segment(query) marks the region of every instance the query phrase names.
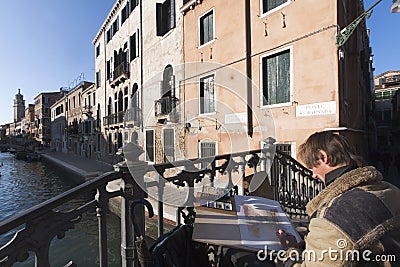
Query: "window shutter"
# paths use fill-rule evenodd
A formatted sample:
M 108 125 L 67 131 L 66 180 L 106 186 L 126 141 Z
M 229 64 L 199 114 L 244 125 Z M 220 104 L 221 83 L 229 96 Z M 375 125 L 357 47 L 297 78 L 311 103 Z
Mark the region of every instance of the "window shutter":
M 208 26 L 207 33 L 207 38 L 206 42 L 207 42 L 211 41 L 214 37 L 212 36 L 214 36 L 213 29 L 213 12 L 211 12 L 208 17 L 207 26 Z
M 269 57 L 267 60 L 267 67 L 268 93 L 268 97 L 267 95 L 268 103 L 269 105 L 278 103 L 277 102 L 277 97 L 276 92 L 277 88 L 277 70 L 276 57 Z
M 170 6 L 168 7 L 170 12 L 170 18 L 168 30 L 173 29 L 175 26 L 175 1 L 173 0 L 169 0 L 170 3 L 169 4 Z
M 134 33 L 134 34 L 130 36 L 130 58 L 131 62 L 135 57 L 136 59 L 136 33 Z
M 287 51 L 283 54 L 283 59 L 284 65 L 283 63 L 284 87 L 284 102 L 289 102 L 290 100 L 290 53 L 291 52 Z
M 174 130 L 172 129 L 164 129 L 163 143 L 164 157 L 164 162 L 171 162 L 175 160 L 174 153 Z
M 157 36 L 162 36 L 163 34 L 163 21 L 162 17 L 163 9 L 163 4 L 159 3 L 156 3 L 156 32 Z
M 154 162 L 154 137 L 153 130 L 150 130 L 146 131 L 146 160 Z
M 200 145 L 200 153 L 201 158 L 212 157 L 216 155 L 216 151 L 215 142 L 201 142 Z M 211 161 L 207 162 L 202 162 L 201 165 L 201 169 L 203 169 L 208 168 L 211 163 Z
M 200 45 L 204 44 L 205 42 L 205 18 L 203 18 L 205 17 L 201 18 L 200 23 Z
M 136 52 L 135 57 L 137 57 L 139 56 L 139 44 L 140 46 L 139 39 L 139 29 L 137 29 L 136 34 L 135 49 L 135 51 L 136 49 L 135 54 Z
M 173 97 L 175 97 L 175 75 L 171 75 L 170 83 L 171 95 Z
M 278 77 L 277 86 L 277 103 L 285 103 L 290 101 L 290 55 L 289 51 L 285 51 L 277 56 L 278 66 L 278 72 L 277 79 Z
M 159 84 L 160 88 L 160 96 L 163 97 L 164 93 L 164 82 L 162 79 Z

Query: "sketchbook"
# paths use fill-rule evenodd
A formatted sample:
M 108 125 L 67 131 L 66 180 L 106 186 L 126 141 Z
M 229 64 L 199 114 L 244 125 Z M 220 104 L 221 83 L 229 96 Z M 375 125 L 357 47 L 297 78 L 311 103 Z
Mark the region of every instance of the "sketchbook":
M 261 249 L 272 250 L 278 250 L 283 249 L 277 237 L 276 232 L 281 229 L 294 235 L 299 243 L 301 239 L 299 235 L 278 202 L 276 201 L 260 197 L 246 196 L 239 196 L 235 195 L 232 199 L 232 210 L 213 208 L 209 208 L 210 204 L 196 206 L 196 217 L 193 234 L 193 240 L 205 243 L 228 246 L 257 251 Z

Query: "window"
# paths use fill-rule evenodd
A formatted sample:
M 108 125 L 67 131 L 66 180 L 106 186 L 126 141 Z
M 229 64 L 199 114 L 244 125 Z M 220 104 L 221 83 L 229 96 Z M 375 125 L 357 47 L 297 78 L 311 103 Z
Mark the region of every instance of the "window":
M 112 36 L 113 36 L 118 32 L 119 28 L 119 17 L 117 17 L 113 23 L 112 26 Z
M 213 40 L 214 39 L 214 35 L 213 12 L 215 11 L 211 10 L 200 18 L 200 45 L 203 45 Z
M 266 13 L 288 2 L 288 0 L 262 0 L 262 13 Z
M 106 35 L 106 43 L 108 43 L 111 39 L 111 33 L 112 29 L 110 28 L 111 29 L 107 30 Z
M 169 31 L 175 27 L 175 0 L 167 0 L 163 3 L 156 3 L 156 25 L 157 29 L 156 30 L 157 36 L 163 36 Z
M 262 58 L 262 85 L 263 99 L 262 101 L 263 105 L 270 105 L 290 102 L 290 50 L 286 50 L 279 53 Z
M 131 0 L 130 3 L 130 12 L 132 12 L 136 7 L 137 6 L 139 5 L 139 0 Z
M 121 23 L 122 25 L 129 16 L 130 12 L 129 1 L 128 1 L 125 6 L 121 11 Z
M 100 54 L 100 45 L 99 43 L 96 47 L 96 56 L 97 58 Z
M 216 155 L 216 146 L 215 142 L 209 141 L 201 141 L 200 144 L 200 157 L 203 158 L 212 157 Z M 210 168 L 211 161 L 206 161 L 208 162 L 202 162 L 201 165 L 201 169 Z
M 154 156 L 154 130 L 146 130 L 146 161 L 154 162 L 155 161 Z
M 289 156 L 292 156 L 292 148 L 291 144 L 281 144 L 283 143 L 279 144 L 280 143 L 276 144 L 276 149 L 285 154 Z
M 172 129 L 164 129 L 163 132 L 163 144 L 164 158 L 164 162 L 171 162 L 175 161 L 174 148 L 174 130 Z
M 128 98 L 129 100 L 128 91 L 128 87 L 125 87 L 124 90 L 124 106 L 123 110 L 126 111 L 128 108 Z
M 101 80 L 100 71 L 97 71 L 96 74 L 96 86 L 97 88 L 100 87 Z
M 138 38 L 138 30 L 130 36 L 130 59 L 131 61 L 137 57 L 138 57 Z
M 108 81 L 111 77 L 111 60 L 108 60 L 106 63 L 106 78 Z
M 214 75 L 212 75 L 200 79 L 200 114 L 211 113 L 215 112 L 215 96 L 214 79 Z

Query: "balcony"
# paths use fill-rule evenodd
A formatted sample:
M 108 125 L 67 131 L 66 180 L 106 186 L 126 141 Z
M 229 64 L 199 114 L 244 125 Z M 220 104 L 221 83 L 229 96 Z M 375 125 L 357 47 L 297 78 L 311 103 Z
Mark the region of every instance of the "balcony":
M 118 125 L 118 124 L 122 124 L 124 121 L 124 119 L 125 111 L 121 111 L 110 115 L 103 118 L 103 126 L 107 127 L 114 127 Z
M 127 110 L 126 111 L 124 119 L 125 121 L 128 125 L 130 124 L 135 126 L 139 126 L 141 121 L 141 110 L 138 108 L 134 107 Z
M 123 62 L 115 68 L 112 74 L 110 85 L 112 88 L 116 88 L 114 87 L 117 86 L 121 83 L 122 83 L 129 78 L 129 62 Z
M 82 109 L 82 114 L 85 114 L 87 117 L 91 117 L 93 113 L 93 107 L 88 105 L 85 105 Z
M 178 99 L 175 97 L 171 97 L 167 96 L 169 97 L 164 97 L 155 101 L 155 116 L 157 117 L 170 115 L 168 114 L 175 112 L 175 108 L 177 107 Z

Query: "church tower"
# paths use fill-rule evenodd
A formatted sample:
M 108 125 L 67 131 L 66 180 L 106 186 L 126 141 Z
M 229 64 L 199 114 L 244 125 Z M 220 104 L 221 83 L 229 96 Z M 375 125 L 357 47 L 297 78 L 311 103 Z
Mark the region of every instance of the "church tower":
M 14 104 L 14 122 L 16 122 L 21 121 L 21 120 L 25 115 L 25 99 L 24 101 L 23 96 L 20 92 L 20 89 L 18 89 L 18 94 L 15 95 Z

